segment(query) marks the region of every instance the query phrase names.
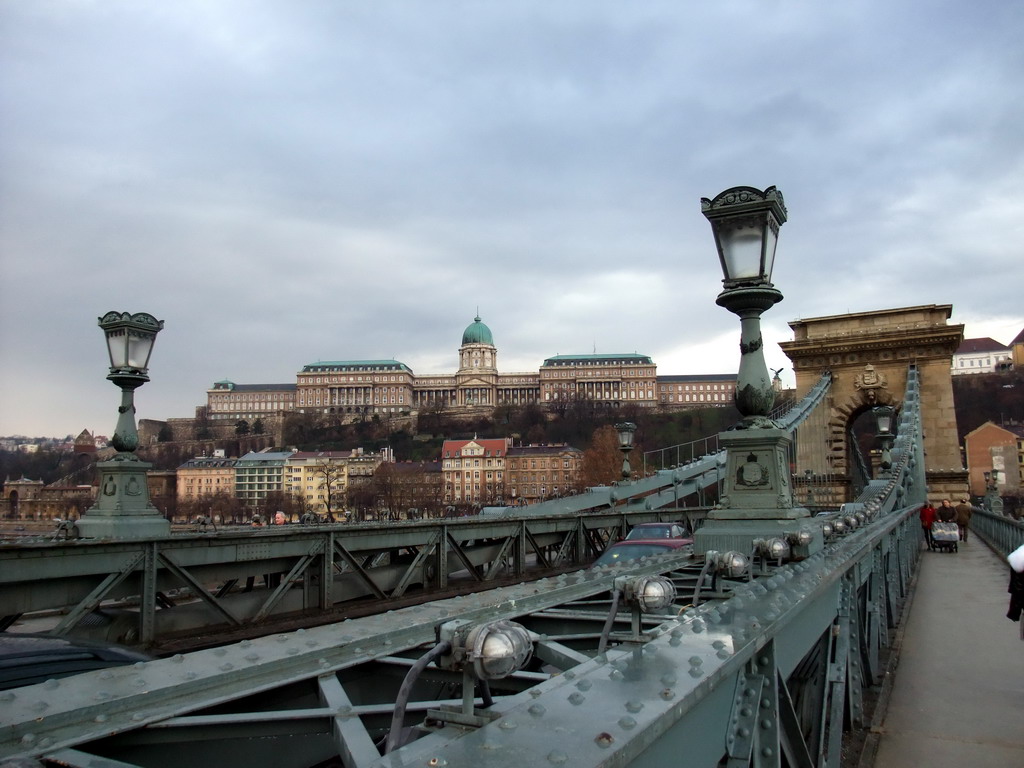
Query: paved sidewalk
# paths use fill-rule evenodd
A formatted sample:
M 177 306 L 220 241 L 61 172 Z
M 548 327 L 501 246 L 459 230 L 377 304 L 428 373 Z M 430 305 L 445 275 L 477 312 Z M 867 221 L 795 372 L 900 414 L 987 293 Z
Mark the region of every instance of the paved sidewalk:
M 874 766 L 878 768 L 904 768 L 916 766 L 931 768 L 1019 768 L 1024 765 L 1024 642 L 1020 641 L 1019 626 L 1007 619 L 1009 566 L 972 533 L 968 544 L 960 543 L 958 553 L 923 552 L 916 591 L 910 611 Z

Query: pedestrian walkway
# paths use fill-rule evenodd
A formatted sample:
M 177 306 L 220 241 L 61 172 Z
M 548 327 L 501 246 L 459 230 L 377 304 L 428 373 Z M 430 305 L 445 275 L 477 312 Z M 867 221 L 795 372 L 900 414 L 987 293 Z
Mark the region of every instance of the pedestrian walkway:
M 889 703 L 882 724 L 874 768 L 905 768 L 916 765 L 939 768 L 1018 768 L 1024 765 L 1024 648 L 1018 625 L 1007 619 L 1009 569 L 1004 560 L 973 535 L 967 544 L 960 542 L 958 553 L 923 552 L 915 595 L 909 611 Z

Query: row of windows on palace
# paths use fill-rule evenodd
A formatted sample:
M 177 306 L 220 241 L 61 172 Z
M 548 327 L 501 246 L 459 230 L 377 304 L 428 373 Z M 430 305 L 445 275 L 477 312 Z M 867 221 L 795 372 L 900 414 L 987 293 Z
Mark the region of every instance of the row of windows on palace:
M 293 410 L 296 406 L 294 391 L 289 398 L 281 392 L 229 392 L 209 395 L 209 407 L 214 418 L 224 413 L 238 415 L 248 411 L 253 415 Z M 698 384 L 658 384 L 659 400 L 664 403 L 705 403 L 724 404 L 732 401 L 735 383 L 719 384 L 702 383 Z M 331 398 L 322 393 L 299 394 L 297 406 L 301 408 L 343 404 L 358 400 L 358 404 L 406 406 L 410 404 L 407 399 L 408 387 L 374 387 L 372 396 L 366 395 L 353 398 L 351 394 Z M 598 399 L 631 400 L 644 399 L 643 381 L 638 390 L 636 381 L 630 381 L 628 390 L 619 388 L 618 383 L 602 387 L 603 382 L 595 382 L 596 389 L 592 396 Z M 582 386 L 566 382 L 556 389 L 545 392 L 544 401 L 560 400 Z M 654 390 L 646 389 L 646 400 L 654 400 Z

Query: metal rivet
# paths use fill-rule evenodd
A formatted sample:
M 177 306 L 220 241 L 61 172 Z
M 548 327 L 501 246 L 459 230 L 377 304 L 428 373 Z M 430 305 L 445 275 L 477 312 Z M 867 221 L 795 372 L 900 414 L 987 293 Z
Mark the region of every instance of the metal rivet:
M 623 716 L 618 722 L 619 726 L 625 730 L 630 730 L 636 727 L 637 723 L 635 719 L 630 716 Z
M 626 702 L 625 707 L 629 712 L 633 713 L 637 713 L 641 711 L 644 706 L 643 702 L 635 700 L 630 700 Z
M 585 691 L 589 690 L 592 686 L 592 681 L 584 679 L 576 682 L 576 688 L 581 691 Z
M 610 734 L 606 732 L 601 732 L 595 739 L 595 743 L 602 748 L 608 748 L 614 741 L 614 737 Z
M 542 717 L 546 712 L 546 708 L 539 703 L 534 703 L 527 710 L 529 714 L 535 717 Z
M 574 705 L 579 705 L 585 701 L 585 697 L 578 692 L 573 692 L 568 698 L 569 702 Z
M 565 753 L 558 750 L 554 750 L 547 755 L 548 762 L 557 765 L 565 764 L 568 760 L 568 755 Z
M 669 700 L 675 697 L 675 693 L 669 688 L 665 688 L 659 693 L 660 697 L 664 700 Z
M 503 730 L 513 730 L 517 728 L 517 723 L 507 720 L 502 720 L 499 724 L 499 728 Z

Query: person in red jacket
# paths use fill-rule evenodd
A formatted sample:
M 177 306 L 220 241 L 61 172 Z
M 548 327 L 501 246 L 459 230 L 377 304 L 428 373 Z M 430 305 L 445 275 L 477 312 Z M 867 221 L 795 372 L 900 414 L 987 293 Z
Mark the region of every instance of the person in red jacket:
M 927 502 L 921 507 L 919 515 L 925 538 L 926 543 L 929 550 L 933 550 L 934 546 L 931 533 L 931 528 L 936 519 L 936 509 Z

